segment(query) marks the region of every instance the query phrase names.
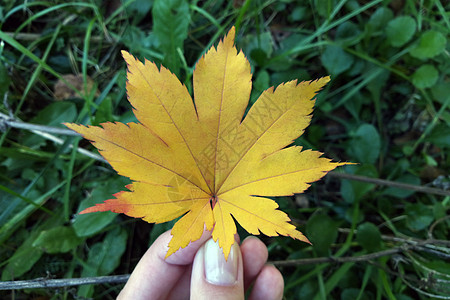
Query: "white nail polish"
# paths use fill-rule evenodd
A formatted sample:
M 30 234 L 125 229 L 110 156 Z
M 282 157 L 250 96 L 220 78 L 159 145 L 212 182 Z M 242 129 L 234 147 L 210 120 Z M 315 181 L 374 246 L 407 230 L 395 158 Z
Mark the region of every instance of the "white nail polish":
M 222 249 L 219 246 L 212 238 L 205 243 L 205 253 L 204 258 L 205 276 L 207 281 L 212 284 L 217 285 L 224 285 L 226 286 L 233 285 L 237 282 L 238 266 L 238 253 L 239 249 L 236 242 L 232 245 L 230 253 L 227 261 L 225 260 Z

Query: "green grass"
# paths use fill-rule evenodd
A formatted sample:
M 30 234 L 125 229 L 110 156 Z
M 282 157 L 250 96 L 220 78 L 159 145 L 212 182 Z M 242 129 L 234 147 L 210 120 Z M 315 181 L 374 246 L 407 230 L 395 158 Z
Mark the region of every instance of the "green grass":
M 312 247 L 285 237 L 262 238 L 268 246 L 271 260 L 279 266 L 285 278 L 285 299 L 449 299 L 449 264 L 450 150 L 450 66 L 448 37 L 450 32 L 450 5 L 445 1 L 332 1 L 266 1 L 262 0 L 228 1 L 139 0 L 110 2 L 18 1 L 8 0 L 0 8 L 0 113 L 23 122 L 63 128 L 63 121 L 95 125 L 108 121 L 134 122 L 125 91 L 125 65 L 119 50 L 126 50 L 141 59 L 147 59 L 169 67 L 192 92 L 192 74 L 196 61 L 234 25 L 238 28 L 236 44 L 251 62 L 253 75 L 252 104 L 263 90 L 289 80 L 310 80 L 330 74 L 333 79 L 318 97 L 311 125 L 295 144 L 319 150 L 336 160 L 359 163 L 339 170 L 312 186 L 304 195 L 278 198 L 279 205 L 314 243 Z M 96 151 L 84 140 L 71 136 L 29 131 L 1 126 L 0 141 L 0 270 L 2 281 L 35 279 L 39 277 L 72 278 L 128 274 L 154 239 L 173 224 L 154 225 L 112 213 L 76 215 L 81 209 L 103 201 L 124 188 L 127 182 L 105 163 L 84 155 L 79 150 Z M 54 299 L 90 298 L 114 299 L 122 284 L 102 284 L 55 289 L 35 289 L 0 292 L 2 298 L 24 298 L 41 295 Z M 57 101 L 55 87 L 58 80 L 66 84 L 69 97 Z M 391 186 L 395 182 L 427 187 L 423 192 Z M 305 263 L 312 259 L 334 256 L 335 262 Z M 379 257 L 375 253 L 390 249 L 397 253 Z M 367 182 L 364 178 L 386 179 L 381 183 Z M 68 79 L 67 74 L 78 75 L 78 82 Z M 354 179 L 343 179 L 340 173 L 350 174 Z M 446 195 L 436 195 L 435 190 L 446 191 Z

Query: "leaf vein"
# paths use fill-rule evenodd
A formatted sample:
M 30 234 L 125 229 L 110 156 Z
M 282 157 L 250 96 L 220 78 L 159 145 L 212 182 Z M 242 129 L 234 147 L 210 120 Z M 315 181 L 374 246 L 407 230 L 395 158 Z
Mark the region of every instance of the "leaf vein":
M 286 114 L 290 111 L 290 109 L 286 109 L 278 118 L 274 119 L 274 121 L 256 138 L 254 142 L 241 156 L 236 162 L 235 164 L 224 178 L 219 188 L 218 187 L 218 191 L 220 191 L 220 188 L 226 181 L 234 171 L 237 167 L 239 164 L 265 134 L 269 132 L 272 127 Z M 241 127 L 247 118 L 248 114 L 243 122 L 240 125 Z M 295 100 L 292 105 L 292 106 L 296 104 Z
M 182 175 L 177 172 L 166 167 L 165 166 L 151 160 L 137 153 L 110 140 L 104 138 L 100 136 L 96 135 L 98 138 L 111 144 L 128 152 L 132 154 L 161 168 L 167 170 L 191 183 L 192 185 L 197 187 L 200 190 L 208 194 L 208 192 L 204 191 L 202 188 L 185 176 Z M 102 151 L 104 150 L 99 150 Z
M 228 203 L 228 204 L 233 206 L 255 217 L 273 225 L 275 227 L 282 228 L 280 229 L 286 230 L 286 229 L 276 223 L 275 223 L 260 216 L 252 212 L 237 205 L 231 202 L 224 199 L 220 199 L 224 202 Z M 260 228 L 256 225 L 256 226 L 260 232 L 261 232 Z M 278 230 L 277 232 L 279 233 Z
M 316 167 L 306 169 L 291 171 L 293 172 L 288 172 L 271 176 L 269 176 L 262 178 L 254 180 L 238 185 L 220 193 L 220 194 L 224 194 L 233 190 L 241 187 L 247 185 L 258 182 L 266 180 L 289 175 L 294 174 L 299 172 L 308 171 L 316 169 L 322 169 L 321 165 Z M 326 173 L 325 170 L 324 173 Z
M 224 98 L 224 93 L 226 76 L 227 68 L 228 55 L 228 51 L 226 51 L 225 60 L 225 64 L 223 74 L 222 86 L 221 90 L 221 94 L 220 107 L 219 112 L 217 129 L 216 142 L 216 147 L 214 155 L 214 174 L 213 178 L 214 178 L 213 186 L 214 192 L 216 192 L 215 187 L 216 179 L 217 163 L 217 158 L 219 139 L 220 129 L 220 125 L 222 114 L 222 109 Z
M 140 73 L 151 89 L 158 100 L 159 100 L 160 104 L 166 112 L 173 125 L 176 129 L 180 135 L 187 147 L 190 154 L 195 162 L 198 164 L 197 160 L 194 155 L 191 148 L 187 142 L 186 138 L 184 136 L 169 112 L 167 108 L 157 93 L 155 93 L 153 88 L 149 81 L 147 79 L 144 73 L 138 68 L 136 68 Z M 205 182 L 206 183 L 207 183 L 206 179 L 203 173 L 201 172 L 200 172 Z M 212 193 L 211 188 L 206 184 L 210 190 L 211 194 Z M 160 69 L 159 74 L 161 74 L 161 70 Z M 161 68 L 163 68 L 162 65 Z M 192 98 L 191 101 L 192 103 Z

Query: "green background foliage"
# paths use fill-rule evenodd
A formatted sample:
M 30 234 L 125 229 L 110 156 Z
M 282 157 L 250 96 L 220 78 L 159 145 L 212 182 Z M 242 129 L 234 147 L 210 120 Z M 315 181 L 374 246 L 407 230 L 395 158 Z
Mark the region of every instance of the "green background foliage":
M 88 142 L 78 137 L 44 131 L 31 131 L 14 127 L 11 119 L 63 129 L 62 121 L 96 125 L 108 121 L 133 122 L 135 118 L 126 99 L 126 66 L 120 55 L 120 50 L 127 50 L 140 59 L 146 59 L 167 67 L 192 91 L 192 73 L 198 59 L 235 24 L 237 32 L 236 44 L 251 62 L 253 75 L 252 105 L 263 90 L 289 80 L 310 80 L 330 74 L 333 78 L 318 97 L 311 125 L 294 144 L 324 152 L 335 160 L 359 163 L 333 172 L 301 195 L 276 199 L 295 225 L 311 239 L 313 246 L 283 237 L 260 237 L 268 246 L 271 260 L 280 268 L 285 280 L 285 299 L 406 299 L 450 298 L 449 230 L 450 184 L 450 105 L 449 57 L 450 3 L 440 0 L 375 0 L 371 1 L 341 0 L 278 1 L 264 0 L 205 0 L 25 1 L 5 0 L 0 7 L 0 162 L 0 271 L 2 281 L 41 278 L 71 278 L 129 274 L 154 239 L 174 223 L 154 225 L 109 212 L 77 215 L 82 209 L 110 198 L 130 181 L 115 174 L 110 166 L 82 153 L 96 151 Z M 106 299 L 115 297 L 123 284 L 100 284 L 66 288 L 19 290 L 13 293 L 19 298 L 42 296 L 51 299 Z M 1 298 L 12 297 L 12 291 L 0 291 Z M 418 193 L 410 186 L 429 188 Z

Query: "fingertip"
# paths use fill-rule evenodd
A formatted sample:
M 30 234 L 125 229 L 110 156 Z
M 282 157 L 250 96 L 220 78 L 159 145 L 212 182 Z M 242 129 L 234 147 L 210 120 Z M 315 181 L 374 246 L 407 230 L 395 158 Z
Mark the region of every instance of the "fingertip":
M 267 261 L 268 257 L 268 251 L 266 245 L 258 238 L 254 236 L 249 236 L 243 240 L 241 247 L 241 251 L 246 253 L 244 254 L 246 255 L 250 254 L 254 257 L 257 256 L 258 258 L 262 260 Z
M 242 254 L 244 271 L 244 284 L 246 290 L 256 278 L 267 261 L 268 257 L 268 251 L 266 246 L 259 238 L 252 236 L 248 236 L 243 242 L 241 246 L 241 250 Z
M 265 265 L 262 269 L 255 281 L 249 300 L 273 300 L 282 299 L 284 290 L 284 280 L 282 275 L 276 267 L 272 265 Z
M 194 259 L 195 254 L 205 241 L 210 237 L 211 233 L 205 230 L 201 238 L 198 240 L 189 244 L 186 248 L 181 249 L 174 253 L 166 259 L 165 258 L 168 248 L 168 244 L 172 237 L 169 230 L 159 236 L 149 249 L 148 249 L 135 268 L 125 286 L 118 297 L 121 299 L 165 299 L 169 293 L 173 293 L 177 287 L 176 285 Z

